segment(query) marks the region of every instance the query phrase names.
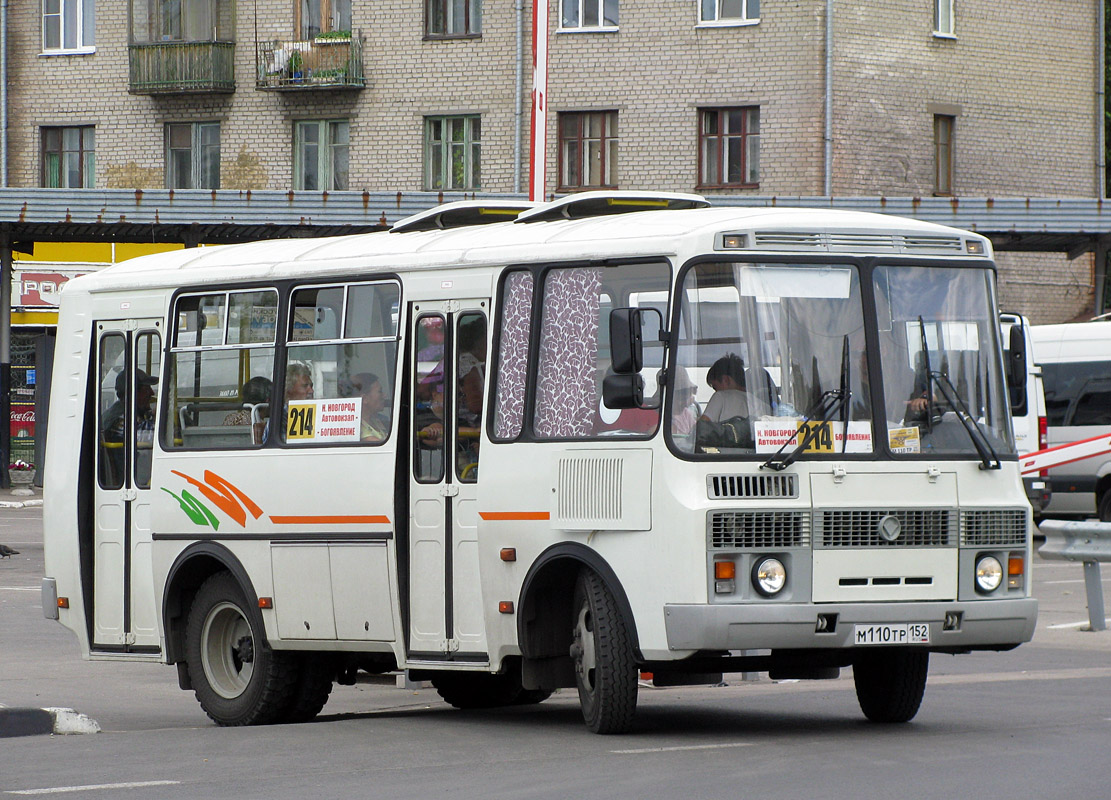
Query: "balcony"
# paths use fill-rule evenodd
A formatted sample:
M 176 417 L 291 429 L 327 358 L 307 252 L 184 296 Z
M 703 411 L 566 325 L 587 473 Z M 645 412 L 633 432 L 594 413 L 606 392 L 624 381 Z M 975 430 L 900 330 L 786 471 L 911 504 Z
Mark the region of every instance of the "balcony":
M 140 95 L 160 95 L 202 93 L 228 93 L 234 91 L 234 41 L 165 41 L 149 43 L 133 43 L 129 45 L 129 93 Z
M 361 36 L 325 34 L 315 39 L 304 41 L 265 41 L 256 43 L 257 89 L 269 91 L 329 90 L 357 90 L 365 87 L 362 56 L 363 44 Z

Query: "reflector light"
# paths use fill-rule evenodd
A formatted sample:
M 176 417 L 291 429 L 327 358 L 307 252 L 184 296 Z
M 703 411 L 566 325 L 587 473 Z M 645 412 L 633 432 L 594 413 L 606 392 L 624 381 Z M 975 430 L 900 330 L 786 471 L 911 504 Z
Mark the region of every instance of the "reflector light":
M 499 612 L 505 614 L 512 614 L 514 611 L 514 603 L 511 601 L 500 601 L 498 607 Z
M 57 600 L 57 607 L 64 609 L 68 609 L 70 606 L 68 597 L 59 597 Z
M 258 597 L 258 607 L 261 609 L 272 609 L 274 606 L 272 597 Z
M 736 570 L 736 566 L 734 562 L 730 561 L 714 561 L 715 580 L 731 580 L 735 578 Z
M 515 548 L 502 548 L 500 551 L 500 557 L 503 562 L 514 562 L 516 559 L 516 553 Z

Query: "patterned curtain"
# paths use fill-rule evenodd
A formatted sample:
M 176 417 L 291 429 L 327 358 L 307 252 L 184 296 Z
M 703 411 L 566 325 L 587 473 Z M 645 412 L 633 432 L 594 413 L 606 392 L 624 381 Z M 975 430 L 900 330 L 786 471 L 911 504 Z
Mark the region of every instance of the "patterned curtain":
M 513 439 L 520 435 L 523 425 L 524 402 L 533 298 L 534 278 L 530 272 L 518 271 L 510 275 L 506 281 L 501 320 L 501 337 L 499 349 L 495 413 L 494 437 L 500 439 Z

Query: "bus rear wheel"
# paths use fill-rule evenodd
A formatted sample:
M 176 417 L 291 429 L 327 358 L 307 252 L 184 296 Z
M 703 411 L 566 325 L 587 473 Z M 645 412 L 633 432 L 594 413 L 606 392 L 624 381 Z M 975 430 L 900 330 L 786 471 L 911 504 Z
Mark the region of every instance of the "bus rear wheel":
M 573 600 L 572 638 L 570 650 L 583 717 L 589 731 L 602 734 L 624 733 L 631 728 L 637 701 L 638 675 L 629 632 L 612 593 L 596 573 L 584 569 L 576 581 Z
M 902 723 L 911 720 L 918 712 L 924 693 L 928 670 L 929 651 L 902 649 L 861 652 L 853 660 L 853 671 L 856 693 L 861 710 L 870 721 L 881 723 Z
M 261 629 L 261 622 L 251 612 L 239 584 L 229 572 L 220 572 L 209 577 L 200 587 L 190 608 L 186 629 L 186 660 L 195 695 L 208 716 L 219 725 L 230 726 L 265 724 L 276 721 L 291 708 L 298 679 L 297 664 L 291 656 L 270 650 Z

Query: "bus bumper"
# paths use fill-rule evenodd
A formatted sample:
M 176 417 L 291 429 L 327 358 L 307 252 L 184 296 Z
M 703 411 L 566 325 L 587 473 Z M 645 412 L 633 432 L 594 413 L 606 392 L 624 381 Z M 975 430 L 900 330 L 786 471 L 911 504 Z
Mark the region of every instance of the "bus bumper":
M 673 651 L 780 649 L 836 649 L 856 647 L 856 625 L 900 625 L 910 623 L 925 623 L 929 628 L 929 649 L 1002 648 L 1029 641 L 1034 634 L 1038 605 L 1034 597 L 976 602 L 945 602 L 824 604 L 665 605 L 664 610 L 668 648 Z

